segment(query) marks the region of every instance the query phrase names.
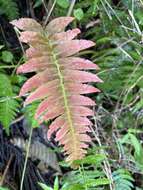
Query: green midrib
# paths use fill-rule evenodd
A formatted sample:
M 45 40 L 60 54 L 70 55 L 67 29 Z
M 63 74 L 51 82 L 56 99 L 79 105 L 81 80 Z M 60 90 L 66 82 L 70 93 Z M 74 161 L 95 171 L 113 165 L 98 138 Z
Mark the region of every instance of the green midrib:
M 66 111 L 67 119 L 69 124 L 71 135 L 73 140 L 73 144 L 72 145 L 74 148 L 74 152 L 77 152 L 76 143 L 77 141 L 75 135 L 75 131 L 72 120 L 71 116 L 71 112 L 69 107 L 68 102 L 66 90 L 64 84 L 64 77 L 60 69 L 60 66 L 58 62 L 56 54 L 54 53 L 52 45 L 50 43 L 50 46 L 52 50 L 52 55 L 54 63 L 57 69 L 58 76 L 60 81 L 60 86 L 62 91 L 64 102 L 64 106 Z

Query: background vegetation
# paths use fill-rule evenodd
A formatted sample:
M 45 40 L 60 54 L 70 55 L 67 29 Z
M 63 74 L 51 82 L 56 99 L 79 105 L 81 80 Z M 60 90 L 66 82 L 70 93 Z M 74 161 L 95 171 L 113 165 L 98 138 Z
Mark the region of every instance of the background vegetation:
M 0 0 L 0 109 L 1 137 L 0 160 L 0 184 L 6 188 L 0 187 L 1 190 L 12 189 L 21 189 L 68 190 L 101 190 L 143 190 L 143 149 L 142 145 L 143 135 L 143 39 L 142 33 L 143 27 L 143 0 L 79 0 L 75 1 L 65 0 L 44 0 L 23 1 L 9 0 Z M 22 99 L 18 97 L 19 90 L 23 83 L 29 75 L 22 76 L 16 74 L 17 67 L 24 62 L 23 52 L 28 47 L 24 44 L 20 44 L 17 37 L 18 33 L 9 23 L 12 19 L 23 17 L 31 17 L 43 23 L 56 17 L 70 15 L 70 14 L 76 18 L 74 22 L 70 27 L 79 27 L 82 31 L 79 37 L 91 40 L 97 43 L 94 49 L 84 51 L 79 55 L 89 58 L 101 68 L 96 74 L 105 82 L 97 85 L 101 92 L 97 95 L 90 95 L 97 104 L 95 108 L 95 117 L 91 118 L 94 125 L 92 129 L 93 133 L 91 134 L 93 141 L 88 151 L 88 155 L 82 160 L 77 161 L 80 165 L 79 169 L 73 170 L 63 161 L 63 157 L 53 137 L 53 142 L 48 142 L 45 137 L 46 131 L 44 126 L 39 127 L 33 117 L 36 104 L 22 108 Z M 20 181 L 23 172 L 24 158 L 24 150 L 21 139 L 19 146 L 13 143 L 13 138 L 29 139 L 29 134 L 31 134 L 28 142 L 41 141 L 48 147 L 52 147 L 53 152 L 57 155 L 59 161 L 58 163 L 61 170 L 60 174 L 55 171 L 51 173 L 52 169 L 41 171 L 32 156 L 28 160 L 27 166 L 34 168 L 32 171 L 39 171 L 41 175 L 34 173 L 32 178 L 30 171 L 25 174 L 31 176 L 32 182 L 25 176 L 23 188 Z M 18 165 L 21 169 L 18 173 L 18 183 L 15 176 L 12 182 L 9 177 L 14 170 Z M 8 151 L 15 150 L 12 157 Z M 19 164 L 18 159 L 23 161 L 21 167 Z M 36 126 L 39 128 L 31 130 L 32 126 Z M 5 168 L 12 168 L 11 172 Z M 43 154 L 44 160 L 48 157 Z M 6 146 L 7 151 L 2 150 Z

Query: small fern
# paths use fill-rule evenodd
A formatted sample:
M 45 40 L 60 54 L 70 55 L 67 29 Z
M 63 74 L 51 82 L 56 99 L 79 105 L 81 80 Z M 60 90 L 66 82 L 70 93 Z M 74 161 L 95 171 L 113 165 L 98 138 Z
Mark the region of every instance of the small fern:
M 103 189 L 104 184 L 105 185 L 107 185 L 111 182 L 105 177 L 105 175 L 101 168 L 102 168 L 102 163 L 105 158 L 105 155 L 101 154 L 93 154 L 95 155 L 90 155 L 85 157 L 81 160 L 75 161 L 78 162 L 80 166 L 78 170 L 75 170 L 68 173 L 68 175 L 63 178 L 63 184 L 62 190 L 88 190 L 98 190 Z
M 133 179 L 131 175 L 127 170 L 123 169 L 119 169 L 113 172 L 113 179 L 115 186 L 115 190 L 130 190 L 134 187 L 133 184 L 134 179 Z
M 12 122 L 15 117 L 17 112 L 18 112 L 19 103 L 14 99 L 12 98 L 15 94 L 13 92 L 11 83 L 8 77 L 4 74 L 0 74 L 0 121 L 1 123 L 5 129 L 8 134 L 9 132 L 9 126 L 11 122 Z
M 5 14 L 9 20 L 11 20 L 17 18 L 18 18 L 19 14 L 19 12 L 17 4 L 15 1 L 16 0 L 0 0 L 0 15 L 3 14 Z

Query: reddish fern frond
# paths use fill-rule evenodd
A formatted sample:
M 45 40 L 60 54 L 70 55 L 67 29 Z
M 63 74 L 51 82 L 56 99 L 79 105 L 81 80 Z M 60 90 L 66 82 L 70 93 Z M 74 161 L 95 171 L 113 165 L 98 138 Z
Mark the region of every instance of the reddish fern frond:
M 78 29 L 69 30 L 65 32 L 65 27 L 74 19 L 71 17 L 61 17 L 55 19 L 48 24 L 45 29 L 33 19 L 25 18 L 12 21 L 12 24 L 22 30 L 20 38 L 21 41 L 29 44 L 29 48 L 26 52 L 27 59 L 28 59 L 26 63 L 22 65 L 17 69 L 17 73 L 37 72 L 34 76 L 27 80 L 21 89 L 20 94 L 22 96 L 29 92 L 31 92 L 25 101 L 25 105 L 29 104 L 40 99 L 39 105 L 36 111 L 35 118 L 38 120 L 39 124 L 50 119 L 54 119 L 48 130 L 48 138 L 50 138 L 52 133 L 56 131 L 56 139 L 60 145 L 63 145 L 64 151 L 67 156 L 67 161 L 71 162 L 75 160 L 83 158 L 86 153 L 86 149 L 91 139 L 85 132 L 90 132 L 90 125 L 93 125 L 87 117 L 95 115 L 90 107 L 95 105 L 94 101 L 84 95 L 86 94 L 100 91 L 92 86 L 85 83 L 92 82 L 102 82 L 96 75 L 84 70 L 93 70 L 98 69 L 98 66 L 88 60 L 74 56 L 80 51 L 95 45 L 92 41 L 74 39 L 81 31 Z

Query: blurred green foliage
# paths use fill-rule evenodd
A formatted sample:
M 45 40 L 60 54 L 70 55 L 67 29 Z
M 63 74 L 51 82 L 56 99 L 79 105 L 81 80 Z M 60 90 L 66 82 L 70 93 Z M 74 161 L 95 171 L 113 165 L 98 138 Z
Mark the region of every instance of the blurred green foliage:
M 4 15 L 10 20 L 11 20 L 15 19 L 19 17 L 19 10 L 17 4 L 18 3 L 14 0 L 0 0 L 0 15 Z

